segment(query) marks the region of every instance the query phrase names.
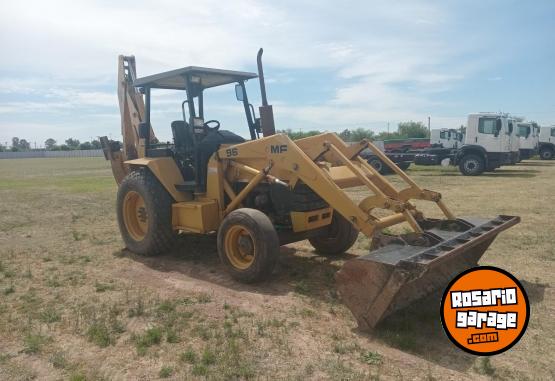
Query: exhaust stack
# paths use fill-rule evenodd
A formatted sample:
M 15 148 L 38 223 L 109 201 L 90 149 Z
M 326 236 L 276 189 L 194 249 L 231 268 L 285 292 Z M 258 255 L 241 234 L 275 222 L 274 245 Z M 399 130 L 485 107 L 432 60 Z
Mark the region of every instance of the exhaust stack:
M 264 76 L 262 62 L 262 58 L 263 50 L 264 49 L 260 48 L 257 55 L 257 62 L 258 72 L 261 94 L 262 102 L 262 106 L 259 107 L 260 120 L 262 132 L 264 137 L 270 136 L 275 134 L 275 126 L 272 106 L 268 104 L 266 92 Z

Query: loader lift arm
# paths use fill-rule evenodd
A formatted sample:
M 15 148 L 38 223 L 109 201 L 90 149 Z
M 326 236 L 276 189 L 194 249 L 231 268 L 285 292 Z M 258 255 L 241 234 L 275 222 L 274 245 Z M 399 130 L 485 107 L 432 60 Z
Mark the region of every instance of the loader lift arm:
M 273 176 L 286 180 L 290 188 L 298 182 L 303 182 L 372 241 L 373 252 L 346 262 L 336 276 L 338 289 L 343 301 L 353 313 L 362 329 L 372 329 L 385 317 L 415 300 L 447 284 L 449 280 L 463 270 L 477 265 L 478 260 L 500 232 L 519 222 L 519 217 L 499 216 L 492 220 L 458 219 L 444 203 L 440 193 L 424 189 L 419 186 L 370 142 L 365 140 L 349 147 L 336 134 L 327 133 L 298 140 L 294 142 L 285 135 L 279 134 L 253 142 L 236 145 L 233 150 L 221 149 L 216 156 L 228 170 L 224 180 L 224 188 L 231 201 L 222 213 L 228 214 L 263 180 L 272 181 Z M 383 176 L 358 155 L 367 147 L 401 178 L 406 187 L 399 191 Z M 429 219 L 410 200 L 423 200 L 435 203 L 446 219 Z M 370 194 L 356 205 L 342 188 L 363 185 Z M 381 234 L 381 229 L 407 222 L 413 232 L 393 236 Z M 238 196 L 231 189 L 230 183 L 245 178 L 251 179 Z M 378 209 L 391 214 L 384 217 L 378 217 Z

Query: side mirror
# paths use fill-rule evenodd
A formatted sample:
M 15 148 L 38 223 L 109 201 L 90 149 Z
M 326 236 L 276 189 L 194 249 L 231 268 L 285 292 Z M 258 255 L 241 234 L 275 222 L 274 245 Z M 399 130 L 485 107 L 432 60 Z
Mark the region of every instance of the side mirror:
M 236 84 L 235 86 L 235 90 L 236 98 L 238 101 L 244 101 L 244 93 L 243 88 L 240 84 Z
M 502 128 L 502 120 L 500 119 L 496 119 L 496 129 L 494 135 L 497 137 Z

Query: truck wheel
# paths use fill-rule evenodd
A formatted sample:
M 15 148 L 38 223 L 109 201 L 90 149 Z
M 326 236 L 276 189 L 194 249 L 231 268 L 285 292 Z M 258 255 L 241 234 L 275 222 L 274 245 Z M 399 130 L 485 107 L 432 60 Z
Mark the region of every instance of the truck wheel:
M 117 197 L 117 217 L 120 230 L 124 243 L 130 251 L 143 255 L 156 255 L 167 251 L 173 247 L 177 240 L 177 233 L 173 231 L 171 214 L 173 199 L 154 176 L 147 169 L 141 169 L 130 173 L 125 177 L 119 187 Z
M 269 277 L 275 265 L 279 252 L 279 239 L 276 231 L 268 216 L 256 209 L 242 208 L 233 211 L 225 217 L 218 231 L 217 238 L 217 246 L 220 259 L 232 277 L 237 280 L 246 283 L 261 281 Z
M 411 163 L 409 162 L 400 162 L 402 163 L 397 164 L 399 168 L 403 170 L 404 171 L 405 171 L 409 168 Z
M 353 224 L 338 213 L 334 212 L 330 225 L 322 235 L 308 239 L 317 252 L 326 255 L 338 255 L 343 253 L 350 249 L 355 242 L 358 236 L 358 231 Z
M 369 158 L 368 162 L 373 168 L 381 174 L 385 174 L 385 166 L 381 160 L 379 158 L 375 157 L 370 159 Z
M 459 164 L 459 169 L 462 174 L 466 176 L 476 176 L 482 174 L 484 170 L 484 161 L 479 155 L 469 154 L 464 156 L 461 160 Z
M 552 149 L 548 148 L 542 148 L 540 151 L 540 158 L 543 160 L 549 160 L 553 159 L 554 153 Z

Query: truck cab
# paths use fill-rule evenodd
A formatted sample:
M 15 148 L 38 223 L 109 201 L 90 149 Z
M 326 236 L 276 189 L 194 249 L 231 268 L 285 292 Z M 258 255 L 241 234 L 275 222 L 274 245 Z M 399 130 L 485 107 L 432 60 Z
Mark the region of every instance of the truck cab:
M 538 148 L 538 129 L 536 125 L 528 122 L 518 122 L 516 125 L 516 131 L 519 142 L 519 150 L 521 159 L 528 159 L 537 154 Z
M 463 142 L 463 134 L 459 130 L 442 128 L 443 129 L 435 129 L 431 130 L 430 144 L 433 146 L 440 146 L 444 148 L 457 148 L 461 146 Z
M 458 165 L 460 170 L 463 175 L 479 175 L 485 171 L 491 171 L 503 165 L 511 163 L 511 134 L 514 132 L 510 129 L 509 118 L 507 114 L 499 113 L 476 113 L 468 115 L 466 134 L 464 140 L 464 144 L 457 152 L 455 156 L 455 164 Z
M 539 138 L 539 155 L 542 160 L 550 160 L 554 158 L 555 154 L 555 125 L 548 127 L 540 127 Z
M 506 132 L 508 139 L 508 148 L 510 152 L 510 162 L 509 164 L 513 165 L 521 161 L 520 154 L 520 140 L 517 134 L 517 121 L 509 117 L 508 122 L 508 128 Z

